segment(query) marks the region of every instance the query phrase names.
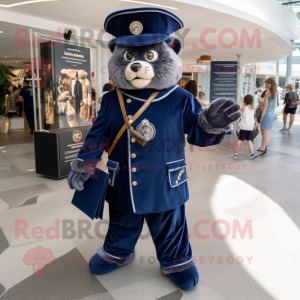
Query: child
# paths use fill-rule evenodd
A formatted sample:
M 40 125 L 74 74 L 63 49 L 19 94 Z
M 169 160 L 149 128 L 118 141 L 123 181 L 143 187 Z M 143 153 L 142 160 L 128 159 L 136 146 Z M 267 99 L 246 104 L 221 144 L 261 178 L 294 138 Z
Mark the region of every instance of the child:
M 253 159 L 258 156 L 258 155 L 253 152 L 252 136 L 252 132 L 254 128 L 254 120 L 256 124 L 256 130 L 258 130 L 258 123 L 255 117 L 255 108 L 253 108 L 253 99 L 252 95 L 247 94 L 244 98 L 244 101 L 243 106 L 240 110 L 242 114 L 241 120 L 240 123 L 240 129 L 238 141 L 236 146 L 236 150 L 234 155 L 234 159 L 238 159 L 238 151 L 243 140 L 247 139 L 248 146 L 250 150 L 251 156 L 250 154 L 250 159 Z

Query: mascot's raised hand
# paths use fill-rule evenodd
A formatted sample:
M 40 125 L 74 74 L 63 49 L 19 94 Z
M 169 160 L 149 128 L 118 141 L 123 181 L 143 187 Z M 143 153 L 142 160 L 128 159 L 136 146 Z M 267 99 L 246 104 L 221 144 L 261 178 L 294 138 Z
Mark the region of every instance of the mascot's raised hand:
M 230 124 L 238 120 L 241 116 L 240 107 L 233 99 L 223 98 L 219 98 L 212 102 L 210 106 L 203 108 L 199 116 L 199 124 L 202 128 L 205 131 L 212 134 L 217 134 L 230 131 Z

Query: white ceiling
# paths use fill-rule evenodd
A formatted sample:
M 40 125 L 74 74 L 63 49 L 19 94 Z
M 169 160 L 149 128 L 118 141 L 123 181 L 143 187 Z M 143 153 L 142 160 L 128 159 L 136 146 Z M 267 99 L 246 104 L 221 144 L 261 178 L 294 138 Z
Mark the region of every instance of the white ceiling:
M 291 45 L 287 39 L 283 39 L 282 36 L 267 28 L 241 18 L 211 9 L 171 0 L 146 0 L 157 4 L 175 7 L 179 10 L 170 10 L 183 20 L 185 28 L 178 33 L 183 34 L 185 30 L 190 30 L 184 40 L 184 49 L 181 55 L 184 64 L 190 64 L 195 63 L 197 58 L 204 54 L 213 56 L 211 59 L 236 60 L 236 54 L 243 54 L 242 58 L 244 63 L 267 61 L 284 57 L 290 54 L 291 50 Z M 95 39 L 98 31 L 103 30 L 103 24 L 107 15 L 114 11 L 122 9 L 146 6 L 146 5 L 123 2 L 115 0 L 64 0 L 66 1 L 45 2 L 0 9 L 0 15 L 10 14 L 9 22 L 21 23 L 22 15 L 33 17 L 31 23 L 37 28 L 48 20 L 56 23 L 60 25 L 65 23 L 64 27 L 89 28 L 95 31 Z M 15 28 L 26 28 L 25 23 L 22 26 L 5 22 L 0 22 L 0 28 L 4 33 L 0 35 L 0 62 L 18 62 L 30 59 L 30 50 L 23 47 L 16 49 L 15 44 Z M 218 33 L 225 28 L 231 28 L 235 30 L 240 38 L 241 29 L 246 28 L 251 38 L 254 29 L 259 29 L 261 34 L 262 48 L 258 50 L 255 43 L 253 48 L 249 49 L 247 42 L 245 49 L 240 49 L 239 46 L 229 49 L 225 49 L 221 47 L 218 41 Z M 212 49 L 206 49 L 201 44 L 199 38 L 201 32 L 208 28 L 216 28 L 217 34 L 208 34 L 206 37 L 206 43 L 216 43 L 218 48 Z M 11 4 L 19 2 L 21 0 L 0 0 L 0 4 Z M 229 44 L 232 40 L 232 35 L 228 33 L 224 37 L 224 42 Z M 23 64 L 16 64 L 17 68 Z

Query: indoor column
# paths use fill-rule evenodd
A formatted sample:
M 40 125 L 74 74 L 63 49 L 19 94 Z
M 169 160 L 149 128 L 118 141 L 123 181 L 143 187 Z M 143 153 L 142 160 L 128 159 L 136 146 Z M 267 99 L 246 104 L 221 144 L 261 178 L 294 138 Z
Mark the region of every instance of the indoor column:
M 276 74 L 275 81 L 279 87 L 279 60 L 280 59 L 276 60 Z
M 242 103 L 242 76 L 243 74 L 242 69 L 241 58 L 242 54 L 236 54 L 237 58 L 238 56 L 237 74 L 237 79 L 236 96 L 236 101 L 238 104 Z
M 288 56 L 287 57 L 287 63 L 286 74 L 285 85 L 289 84 L 290 83 L 291 83 L 292 67 L 293 50 L 293 45 L 294 41 L 291 41 L 292 45 L 292 50 L 290 55 Z

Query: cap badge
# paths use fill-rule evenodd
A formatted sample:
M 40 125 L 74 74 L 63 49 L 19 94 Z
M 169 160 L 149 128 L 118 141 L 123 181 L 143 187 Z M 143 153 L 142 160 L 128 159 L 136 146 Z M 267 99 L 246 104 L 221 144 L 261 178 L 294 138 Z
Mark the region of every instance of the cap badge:
M 134 21 L 130 24 L 129 28 L 131 33 L 135 35 L 140 35 L 138 34 L 142 33 L 143 29 L 143 25 L 138 21 Z

